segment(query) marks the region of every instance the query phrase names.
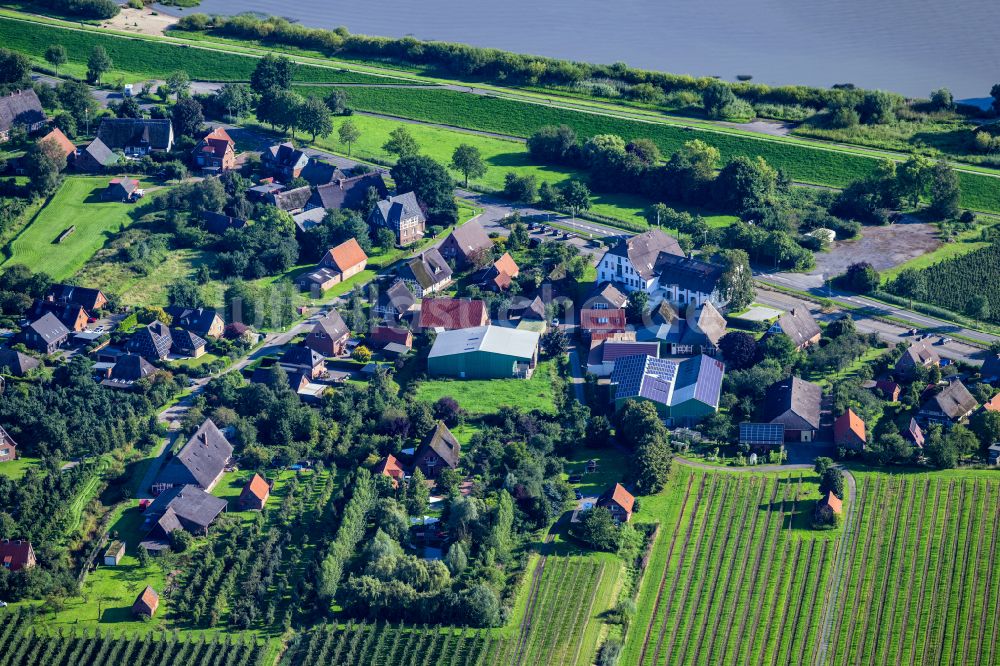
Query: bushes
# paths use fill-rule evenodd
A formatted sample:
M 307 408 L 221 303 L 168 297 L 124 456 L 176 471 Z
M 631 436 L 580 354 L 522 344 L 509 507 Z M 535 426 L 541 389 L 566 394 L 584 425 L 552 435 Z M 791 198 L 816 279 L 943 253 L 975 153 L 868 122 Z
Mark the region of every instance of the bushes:
M 325 599 L 332 600 L 339 587 L 347 561 L 352 557 L 357 546 L 365 535 L 368 515 L 374 508 L 378 497 L 374 482 L 366 469 L 360 469 L 357 473 L 352 496 L 345 506 L 336 536 L 329 546 L 327 554 L 322 561 L 318 592 Z

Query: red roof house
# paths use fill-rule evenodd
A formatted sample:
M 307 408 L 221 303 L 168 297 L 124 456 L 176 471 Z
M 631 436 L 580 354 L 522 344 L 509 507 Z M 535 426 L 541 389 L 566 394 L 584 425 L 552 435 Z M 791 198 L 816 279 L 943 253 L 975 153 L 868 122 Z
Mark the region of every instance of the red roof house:
M 76 153 L 76 147 L 59 128 L 53 128 L 50 132 L 40 139 L 38 143 L 47 143 L 55 147 L 68 159 Z
M 379 474 L 387 476 L 392 480 L 392 484 L 395 489 L 399 486 L 399 482 L 404 479 L 405 473 L 395 456 L 390 454 L 381 460 L 374 469 L 375 474 Z
M 204 169 L 214 171 L 227 171 L 235 168 L 235 142 L 222 127 L 218 127 L 203 138 L 193 151 L 194 162 Z
M 866 430 L 864 421 L 859 417 L 850 408 L 834 421 L 834 441 L 836 446 L 854 450 L 863 450 L 866 442 Z
M 597 501 L 596 506 L 607 508 L 611 513 L 613 518 L 619 522 L 629 522 L 635 502 L 634 496 L 625 489 L 620 483 L 616 483 L 613 487 L 607 490 Z
M 241 493 L 240 498 L 240 504 L 243 510 L 262 510 L 269 497 L 270 489 L 269 483 L 262 477 L 256 473 L 248 480 Z
M 985 402 L 983 406 L 985 410 L 990 411 L 996 412 L 1000 412 L 1000 392 L 998 394 L 986 402 Z
M 3 539 L 0 543 L 0 566 L 11 571 L 16 571 L 33 567 L 36 563 L 35 555 L 31 544 L 26 540 L 17 540 Z
M 590 339 L 605 339 L 609 334 L 624 333 L 626 329 L 626 317 L 624 309 L 581 309 L 580 314 L 580 329 L 582 334 Z
M 401 345 L 408 348 L 412 348 L 413 340 L 412 332 L 408 329 L 388 326 L 379 326 L 373 328 L 369 337 L 374 346 L 383 347 L 388 344 L 393 343 Z
M 484 301 L 479 300 L 444 298 L 422 298 L 419 324 L 420 328 L 429 328 L 449 330 L 453 330 L 483 326 L 489 323 L 488 310 Z
M 148 585 L 137 598 L 133 604 L 132 609 L 133 614 L 137 616 L 143 615 L 151 618 L 154 616 L 158 606 L 159 597 L 155 590 Z

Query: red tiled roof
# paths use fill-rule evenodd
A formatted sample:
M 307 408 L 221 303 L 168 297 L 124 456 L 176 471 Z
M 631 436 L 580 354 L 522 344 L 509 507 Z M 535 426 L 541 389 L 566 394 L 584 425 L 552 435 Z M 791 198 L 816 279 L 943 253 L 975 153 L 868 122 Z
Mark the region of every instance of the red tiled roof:
M 834 430 L 835 442 L 838 443 L 845 441 L 851 441 L 849 436 L 852 432 L 862 443 L 866 438 L 865 422 L 850 409 L 849 409 L 834 421 Z
M 822 499 L 820 501 L 820 505 L 830 506 L 834 513 L 838 514 L 842 513 L 842 500 L 835 495 L 832 491 L 828 491 L 827 495 Z
M 486 306 L 484 301 L 478 300 L 443 298 L 426 298 L 422 300 L 419 324 L 423 328 L 443 328 L 447 330 L 453 330 L 484 325 L 488 319 Z
M 505 253 L 493 264 L 499 273 L 507 275 L 512 278 L 518 276 L 519 272 L 519 267 L 510 255 L 509 253 Z
M 583 309 L 580 313 L 580 327 L 585 330 L 592 331 L 621 331 L 625 329 L 626 318 L 624 309 Z
M 76 147 L 65 135 L 59 128 L 54 128 L 39 141 L 41 142 L 50 142 L 59 147 L 66 157 L 76 152 Z
M 10 540 L 4 539 L 0 544 L 0 560 L 4 567 L 8 568 L 12 571 L 16 571 L 26 567 L 32 563 L 33 555 L 32 548 L 29 541 L 23 540 Z
M 204 141 L 220 140 L 230 144 L 235 144 L 235 141 L 230 137 L 225 129 L 221 127 L 217 127 L 203 138 Z
M 392 478 L 397 479 L 403 478 L 406 474 L 394 456 L 390 454 L 383 459 L 375 466 L 375 474 L 383 474 Z
M 368 258 L 356 239 L 352 238 L 329 250 L 320 262 L 321 265 L 332 265 L 342 272 L 345 272 L 361 263 L 366 262 Z
M 604 494 L 601 499 L 606 502 L 610 502 L 616 504 L 627 512 L 631 512 L 634 506 L 635 499 L 633 495 L 626 490 L 620 483 L 616 483 L 615 486 Z
M 394 343 L 410 346 L 411 340 L 411 333 L 408 329 L 385 326 L 380 326 L 372 329 L 371 337 L 374 342 L 383 343 L 383 344 Z
M 258 474 L 255 473 L 248 482 L 244 489 L 244 495 L 249 494 L 254 496 L 258 499 L 262 501 L 266 500 L 270 491 L 269 485 L 265 479 Z
M 984 409 L 988 411 L 1000 412 L 1000 393 L 999 393 L 984 404 Z

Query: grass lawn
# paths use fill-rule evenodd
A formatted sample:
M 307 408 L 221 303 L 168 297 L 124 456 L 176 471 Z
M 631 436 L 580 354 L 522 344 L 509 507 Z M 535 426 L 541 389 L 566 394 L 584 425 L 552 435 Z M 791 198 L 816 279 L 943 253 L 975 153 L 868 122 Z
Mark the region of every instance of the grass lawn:
M 173 366 L 181 368 L 197 368 L 215 361 L 221 357 L 207 352 L 198 358 L 185 358 L 172 361 L 169 363 Z
M 581 444 L 568 458 L 565 466 L 566 476 L 579 474 L 583 477 L 580 483 L 572 484 L 574 488 L 586 497 L 599 495 L 616 483 L 624 483 L 628 473 L 628 458 L 615 448 L 592 449 L 586 447 Z M 597 462 L 597 471 L 590 473 L 586 472 L 586 462 L 592 459 Z
M 4 462 L 0 462 L 0 475 L 5 476 L 13 480 L 19 480 L 24 476 L 28 469 L 38 467 L 42 459 L 24 456 L 11 461 Z
M 856 375 L 862 367 L 874 361 L 888 352 L 888 349 L 882 348 L 873 348 L 868 350 L 860 357 L 842 369 L 834 372 L 813 372 L 807 373 L 806 379 L 825 388 L 829 388 L 835 382 L 843 380 Z
M 43 207 L 25 230 L 10 245 L 9 258 L 5 263 L 21 263 L 36 271 L 45 271 L 55 280 L 62 280 L 74 274 L 113 236 L 131 225 L 142 205 L 100 201 L 100 194 L 107 183 L 107 178 L 69 176 L 49 202 Z M 72 225 L 77 229 L 59 244 L 55 240 Z
M 453 397 L 470 414 L 477 415 L 495 412 L 500 406 L 516 406 L 526 411 L 537 409 L 551 413 L 555 411 L 553 386 L 552 382 L 556 375 L 555 361 L 548 360 L 539 363 L 535 371 L 530 379 L 458 380 L 437 379 L 420 382 L 415 389 L 415 398 L 427 402 L 432 403 L 445 396 Z
M 456 147 L 462 144 L 471 144 L 479 149 L 487 165 L 487 172 L 483 177 L 470 179 L 470 186 L 483 190 L 498 191 L 503 189 L 505 173 L 512 171 L 521 175 L 533 175 L 539 184 L 546 182 L 554 185 L 573 178 L 585 179 L 586 175 L 581 171 L 568 167 L 538 164 L 532 160 L 523 141 L 487 136 L 457 129 L 441 128 L 370 116 L 354 115 L 349 118 L 335 119 L 335 128 L 348 120 L 356 125 L 361 132 L 361 138 L 352 147 L 352 156 L 375 163 L 392 163 L 396 157 L 383 149 L 391 131 L 402 126 L 410 132 L 420 146 L 421 152 L 444 164 L 449 164 Z M 652 202 L 643 196 L 623 194 L 595 194 L 591 199 L 591 213 L 644 225 L 643 212 Z M 331 136 L 316 142 L 317 147 L 336 152 L 345 152 L 345 146 L 336 139 L 336 129 Z M 711 226 L 726 226 L 737 218 L 731 216 L 709 215 L 705 218 Z M 452 171 L 459 185 L 465 184 L 461 173 Z

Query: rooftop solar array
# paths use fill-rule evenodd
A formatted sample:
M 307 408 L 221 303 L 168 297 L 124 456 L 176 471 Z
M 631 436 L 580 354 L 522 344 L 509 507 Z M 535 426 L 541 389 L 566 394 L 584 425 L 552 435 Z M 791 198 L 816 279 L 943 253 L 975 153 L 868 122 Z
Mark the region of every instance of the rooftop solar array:
M 784 424 L 776 423 L 755 423 L 745 422 L 740 424 L 740 442 L 752 445 L 764 445 L 779 444 L 784 441 Z

